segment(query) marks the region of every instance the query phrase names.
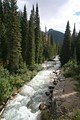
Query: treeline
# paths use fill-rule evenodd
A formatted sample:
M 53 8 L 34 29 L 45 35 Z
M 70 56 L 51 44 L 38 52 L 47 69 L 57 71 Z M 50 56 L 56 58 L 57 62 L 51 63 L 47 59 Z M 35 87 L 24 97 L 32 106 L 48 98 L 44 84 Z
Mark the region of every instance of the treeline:
M 18 11 L 17 1 L 15 0 L 0 0 L 0 63 L 3 67 L 8 69 L 11 73 L 16 73 L 17 71 L 23 63 L 26 63 L 26 66 L 33 66 L 34 64 L 38 64 L 43 62 L 44 60 L 49 58 L 56 54 L 56 46 L 51 36 L 48 35 L 46 31 L 44 32 L 41 31 L 40 26 L 40 18 L 39 13 L 38 4 L 36 4 L 36 11 L 34 8 L 34 4 L 31 11 L 30 17 L 29 21 L 27 18 L 27 14 L 26 5 L 24 5 L 24 9 L 22 13 L 22 11 Z
M 76 31 L 75 24 L 74 27 L 72 35 L 70 29 L 69 21 L 68 20 L 65 32 L 64 37 L 63 43 L 60 51 L 60 58 L 61 64 L 62 66 L 67 63 L 70 59 L 72 59 L 76 61 L 79 66 L 80 63 L 80 30 L 78 34 Z

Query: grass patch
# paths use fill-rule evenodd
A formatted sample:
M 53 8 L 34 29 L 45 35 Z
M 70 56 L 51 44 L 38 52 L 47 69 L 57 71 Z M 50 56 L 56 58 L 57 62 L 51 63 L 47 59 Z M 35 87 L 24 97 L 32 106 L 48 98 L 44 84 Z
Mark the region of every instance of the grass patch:
M 57 120 L 80 120 L 80 109 L 74 109 L 73 111 L 64 116 L 62 116 Z
M 46 111 L 41 111 L 41 120 L 52 120 L 51 115 L 49 111 L 45 110 Z

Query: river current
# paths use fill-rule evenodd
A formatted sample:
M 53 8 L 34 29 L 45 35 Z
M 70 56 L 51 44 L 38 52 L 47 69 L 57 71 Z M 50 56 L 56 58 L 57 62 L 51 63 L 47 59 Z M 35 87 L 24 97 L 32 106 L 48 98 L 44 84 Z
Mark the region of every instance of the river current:
M 59 69 L 60 65 L 60 62 L 57 55 L 55 59 L 53 60 L 55 61 L 50 61 L 46 62 L 43 64 L 42 65 L 44 69 L 42 71 L 38 72 L 38 73 L 30 82 L 25 84 L 21 89 L 21 92 L 17 94 L 17 95 L 13 100 L 9 100 L 6 106 L 3 114 L 1 120 L 38 120 L 38 117 L 40 113 L 39 107 L 40 103 L 46 101 L 47 99 L 46 95 L 45 94 L 46 91 L 48 91 L 48 87 L 51 81 L 50 76 L 52 74 L 53 70 L 55 70 Z

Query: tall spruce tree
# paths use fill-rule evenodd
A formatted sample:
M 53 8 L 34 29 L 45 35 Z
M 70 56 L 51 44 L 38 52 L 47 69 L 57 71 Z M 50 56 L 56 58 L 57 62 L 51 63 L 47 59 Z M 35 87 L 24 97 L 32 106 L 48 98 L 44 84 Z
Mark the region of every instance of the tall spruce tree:
M 76 34 L 75 25 L 74 23 L 74 27 L 71 39 L 71 57 L 74 58 L 75 58 L 75 54 L 76 46 Z
M 10 34 L 11 30 L 10 25 L 11 27 L 11 22 L 10 9 L 10 5 L 9 0 L 3 0 L 3 21 L 5 28 L 6 32 L 5 30 L 5 38 L 2 42 L 4 47 L 3 50 L 4 51 L 2 55 L 3 57 L 2 56 L 3 61 L 7 64 L 6 65 L 9 63 L 10 51 L 10 37 L 11 35 Z
M 21 30 L 22 40 L 21 45 L 22 49 L 22 53 L 23 61 L 26 62 L 27 58 L 27 49 L 28 35 L 28 27 L 27 16 L 26 5 L 24 5 L 24 12 L 22 13 L 21 24 Z
M 1 56 L 2 52 L 1 51 L 1 47 L 2 35 L 2 0 L 0 0 L 0 62 L 1 60 Z
M 61 64 L 62 66 L 69 61 L 70 57 L 70 42 L 71 38 L 70 31 L 69 20 L 67 23 L 66 30 L 64 36 L 63 44 L 60 52 L 60 58 Z
M 20 17 L 18 12 L 17 11 L 17 4 L 16 0 L 10 0 L 10 10 L 11 14 L 10 12 L 11 20 L 11 26 L 9 26 L 11 30 L 10 34 L 11 32 L 10 41 L 10 53 L 9 64 L 9 68 L 10 72 L 16 72 L 19 67 L 19 62 L 21 55 L 20 57 L 21 53 L 21 45 L 20 44 L 21 40 L 20 25 Z
M 1 0 L 0 1 L 0 55 L 1 61 L 4 67 L 6 64 L 7 59 L 6 61 L 7 55 L 7 49 L 6 36 L 6 28 L 4 22 L 4 15 L 3 17 L 4 13 L 3 4 Z
M 49 57 L 49 39 L 47 29 L 45 26 L 45 33 L 43 33 L 43 52 L 44 60 L 48 59 Z
M 76 40 L 76 51 L 77 63 L 80 64 L 80 32 L 79 32 L 77 37 Z
M 52 35 L 50 37 L 50 44 L 51 52 L 49 53 L 51 53 L 50 57 L 53 57 L 54 53 L 54 41 Z
M 29 23 L 29 30 L 28 43 L 28 53 L 27 51 L 28 60 L 26 61 L 29 66 L 30 64 L 30 66 L 35 64 L 35 39 L 34 26 L 34 10 L 32 10 L 31 13 Z
M 38 63 L 42 63 L 43 61 L 43 44 L 42 37 L 42 33 L 39 34 L 41 34 L 40 37 L 40 45 L 39 54 Z
M 2 0 L 0 0 L 0 19 L 2 22 L 3 18 L 3 9 L 2 4 Z
M 39 63 L 39 59 L 40 47 L 40 43 L 41 41 L 40 40 L 41 36 L 40 38 L 41 33 L 40 28 L 40 20 L 39 15 L 38 4 L 36 4 L 36 9 L 35 22 L 35 62 L 38 63 Z

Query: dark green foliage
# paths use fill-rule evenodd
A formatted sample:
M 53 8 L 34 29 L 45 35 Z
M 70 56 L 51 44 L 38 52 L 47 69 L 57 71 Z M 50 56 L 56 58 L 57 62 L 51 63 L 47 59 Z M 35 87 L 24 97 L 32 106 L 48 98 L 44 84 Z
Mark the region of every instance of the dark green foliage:
M 40 37 L 40 46 L 39 57 L 38 62 L 41 63 L 43 62 L 43 42 L 42 37 L 42 33 L 39 34 L 41 34 Z
M 40 28 L 40 21 L 38 8 L 38 4 L 36 4 L 36 9 L 35 22 L 35 62 L 38 63 L 39 63 L 38 59 L 39 60 L 40 46 L 40 44 L 41 40 L 40 42 L 41 36 L 40 38 L 41 33 Z
M 2 0 L 0 0 L 0 21 L 4 20 L 3 19 L 3 11 L 2 4 Z
M 20 17 L 18 11 L 17 13 L 17 9 L 16 0 L 12 0 L 11 2 L 10 0 L 11 8 L 11 27 L 10 25 L 11 30 L 10 35 L 11 33 L 10 40 L 10 53 L 9 64 L 8 68 L 10 72 L 16 72 L 17 70 L 18 68 L 19 70 L 19 61 L 21 53 L 21 47 L 20 43 L 21 41 L 20 26 Z
M 76 40 L 76 53 L 77 59 L 77 63 L 80 64 L 80 32 L 79 32 L 77 37 Z
M 41 120 L 52 120 L 52 119 L 51 115 L 49 111 L 45 110 L 46 111 L 41 111 Z
M 56 49 L 57 51 L 56 47 L 56 43 L 54 41 L 52 36 L 48 35 L 46 28 L 45 29 L 45 33 L 42 33 L 42 37 L 43 45 L 43 60 L 45 60 L 51 58 L 57 54 L 57 52 Z
M 28 37 L 28 26 L 27 17 L 26 4 L 24 7 L 24 11 L 21 15 L 21 30 L 22 42 L 21 41 L 22 53 L 23 61 L 26 62 L 27 58 L 27 49 L 28 45 L 27 47 Z
M 0 62 L 1 60 L 1 45 L 2 33 L 2 0 L 0 0 Z
M 71 57 L 75 59 L 76 59 L 76 35 L 75 24 L 74 27 L 71 39 Z
M 6 60 L 7 56 L 7 47 L 6 34 L 6 29 L 4 25 L 5 24 L 2 24 L 1 35 L 1 63 L 2 61 L 4 68 L 6 66 L 7 60 L 6 62 L 7 58 Z
M 6 101 L 9 96 L 11 92 L 11 89 L 9 81 L 9 72 L 5 69 L 2 67 L 0 67 L 0 105 L 2 102 L 6 102 Z
M 41 69 L 42 70 L 41 64 L 35 64 L 30 66 L 29 65 L 29 69 L 32 71 L 36 70 L 38 73 Z
M 27 54 L 28 58 L 27 63 L 29 65 L 34 65 L 35 61 L 35 42 L 34 29 L 34 12 L 33 9 L 30 17 L 29 26 L 29 30 L 28 43 L 28 50 Z
M 74 77 L 78 71 L 77 70 L 78 68 L 77 63 L 74 59 L 70 59 L 68 63 L 67 63 L 62 67 L 63 73 L 64 71 L 64 76 L 67 77 Z
M 11 33 L 10 35 L 11 30 L 10 25 L 11 27 L 11 20 L 10 11 L 10 7 L 9 0 L 3 0 L 3 21 L 6 32 L 5 33 L 5 39 L 3 40 L 4 42 L 3 41 L 3 46 L 6 46 L 5 49 L 3 47 L 4 51 L 3 49 L 4 52 L 3 53 L 3 57 L 2 60 L 3 58 L 5 63 L 4 66 L 6 66 L 7 66 L 9 62 L 10 54 L 10 41 L 11 37 L 10 39 Z M 5 60 L 4 58 L 5 56 Z M 5 64 L 6 64 L 7 65 L 5 65 Z
M 70 31 L 69 20 L 67 23 L 66 30 L 64 36 L 63 44 L 60 52 L 60 58 L 61 64 L 62 66 L 69 61 L 70 57 L 70 42 L 71 38 Z

